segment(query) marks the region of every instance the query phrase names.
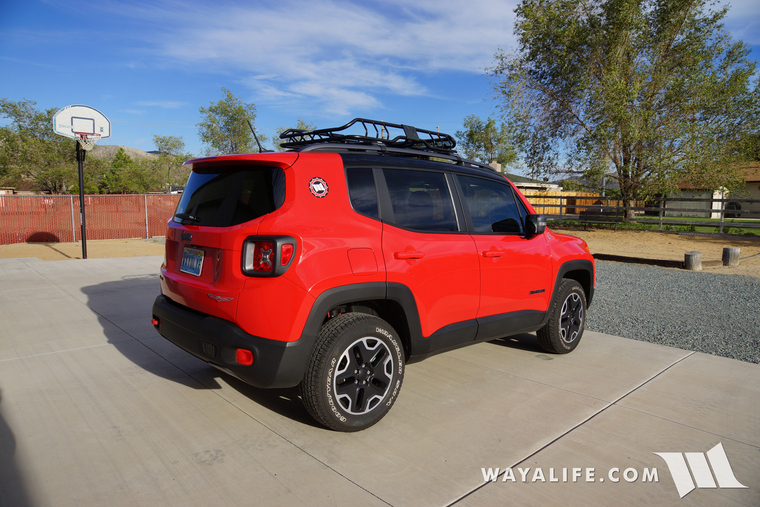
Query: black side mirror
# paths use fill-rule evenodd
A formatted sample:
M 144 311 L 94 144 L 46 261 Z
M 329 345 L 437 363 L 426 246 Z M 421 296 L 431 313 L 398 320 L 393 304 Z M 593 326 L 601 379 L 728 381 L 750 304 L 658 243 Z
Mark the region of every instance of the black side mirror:
M 534 214 L 530 214 L 532 215 L 527 215 L 525 225 L 525 231 L 526 235 L 531 236 L 539 235 L 544 233 L 546 226 L 546 219 L 544 215 Z

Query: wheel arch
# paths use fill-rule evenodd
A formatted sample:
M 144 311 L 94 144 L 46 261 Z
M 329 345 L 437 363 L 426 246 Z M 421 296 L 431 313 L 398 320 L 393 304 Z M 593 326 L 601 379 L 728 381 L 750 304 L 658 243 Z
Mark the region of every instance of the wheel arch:
M 577 281 L 583 288 L 586 298 L 587 308 L 591 304 L 594 292 L 594 265 L 590 260 L 580 259 L 567 262 L 561 265 L 557 273 L 552 297 L 554 298 L 559 287 L 563 279 L 571 279 Z
M 374 315 L 388 322 L 397 332 L 404 348 L 405 359 L 409 359 L 413 350 L 413 344 L 421 339 L 422 335 L 418 312 L 414 296 L 409 288 L 400 284 L 377 282 L 355 284 L 328 289 L 316 298 L 305 324 L 302 336 L 314 343 L 321 327 L 329 319 L 329 315 L 334 312 L 350 311 Z

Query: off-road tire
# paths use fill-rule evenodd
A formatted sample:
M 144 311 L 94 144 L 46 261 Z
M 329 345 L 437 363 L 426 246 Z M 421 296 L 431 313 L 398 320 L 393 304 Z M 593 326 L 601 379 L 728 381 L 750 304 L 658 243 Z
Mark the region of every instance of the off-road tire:
M 301 398 L 307 410 L 318 422 L 334 430 L 348 432 L 363 430 L 378 422 L 390 410 L 398 395 L 402 384 L 404 371 L 404 349 L 396 332 L 387 322 L 375 316 L 351 312 L 334 317 L 324 324 L 318 335 L 314 351 L 300 386 Z
M 585 326 L 587 307 L 585 293 L 582 287 L 577 281 L 570 279 L 563 279 L 549 309 L 549 319 L 546 325 L 537 331 L 539 345 L 547 352 L 561 354 L 569 353 L 576 348 L 582 337 Z

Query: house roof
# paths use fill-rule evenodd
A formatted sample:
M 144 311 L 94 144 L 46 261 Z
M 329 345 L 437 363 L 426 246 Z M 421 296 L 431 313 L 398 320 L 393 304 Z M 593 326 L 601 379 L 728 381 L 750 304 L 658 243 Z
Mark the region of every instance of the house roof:
M 503 173 L 508 179 L 514 183 L 528 183 L 540 185 L 546 185 L 546 182 L 533 179 L 526 177 L 513 174 L 509 173 Z
M 739 176 L 749 183 L 760 182 L 760 162 L 753 162 L 743 166 L 739 170 Z

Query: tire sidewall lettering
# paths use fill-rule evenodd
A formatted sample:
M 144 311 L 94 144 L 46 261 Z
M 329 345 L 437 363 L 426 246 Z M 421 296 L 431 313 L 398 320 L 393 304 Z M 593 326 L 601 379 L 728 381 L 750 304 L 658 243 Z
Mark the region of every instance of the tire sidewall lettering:
M 335 404 L 332 393 L 332 375 L 338 358 L 332 358 L 331 360 L 330 367 L 327 372 L 326 391 L 327 400 L 331 410 L 334 416 L 342 422 L 346 423 L 347 418 L 339 412 Z

